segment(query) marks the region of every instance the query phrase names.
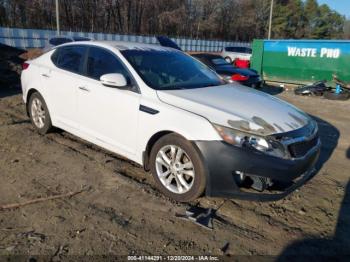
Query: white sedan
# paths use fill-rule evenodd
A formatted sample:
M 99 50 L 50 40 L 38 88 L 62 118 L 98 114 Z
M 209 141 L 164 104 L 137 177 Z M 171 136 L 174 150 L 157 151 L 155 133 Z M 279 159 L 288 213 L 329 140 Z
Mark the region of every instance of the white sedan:
M 169 197 L 179 201 L 191 201 L 202 195 L 232 197 L 259 200 L 273 200 L 281 198 L 302 184 L 312 172 L 320 147 L 316 122 L 303 112 L 288 104 L 264 93 L 235 84 L 228 84 L 209 68 L 189 55 L 174 49 L 153 45 L 123 42 L 97 42 L 71 42 L 54 48 L 36 59 L 24 63 L 21 77 L 23 96 L 30 119 L 39 133 L 44 134 L 57 127 L 113 152 L 124 156 L 144 166 L 145 170 L 150 170 L 160 190 Z M 273 187 L 287 181 L 289 186 Z
M 250 61 L 252 54 L 252 49 L 248 47 L 234 46 L 230 46 L 232 47 L 224 47 L 220 54 L 227 62 L 231 64 L 232 63 L 237 59 L 244 60 L 248 60 Z

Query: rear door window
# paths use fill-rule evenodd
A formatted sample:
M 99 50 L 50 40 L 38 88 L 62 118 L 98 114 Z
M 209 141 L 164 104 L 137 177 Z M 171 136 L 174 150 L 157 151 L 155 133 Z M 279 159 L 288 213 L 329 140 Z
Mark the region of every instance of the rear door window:
M 108 51 L 104 49 L 97 47 L 90 47 L 89 52 L 87 57 L 86 74 L 87 76 L 97 80 L 99 80 L 102 75 L 112 73 L 119 73 L 123 75 L 130 82 L 130 78 L 128 72 L 120 61 L 115 55 Z
M 79 46 L 75 45 L 73 46 L 69 46 L 58 48 L 52 56 L 51 58 L 54 64 L 58 67 L 65 70 L 75 73 L 81 73 L 82 71 L 84 60 L 85 55 L 87 48 L 86 46 Z

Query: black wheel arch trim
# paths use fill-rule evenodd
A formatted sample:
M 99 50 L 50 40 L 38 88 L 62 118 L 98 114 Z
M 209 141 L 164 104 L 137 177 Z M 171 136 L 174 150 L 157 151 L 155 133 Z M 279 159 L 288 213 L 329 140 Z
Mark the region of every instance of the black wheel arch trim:
M 29 89 L 26 96 L 26 101 L 24 102 L 26 102 L 25 106 L 27 115 L 28 117 L 30 116 L 29 111 L 29 104 L 30 98 L 34 93 L 38 93 L 42 96 L 39 91 L 34 88 L 30 88 L 32 89 Z

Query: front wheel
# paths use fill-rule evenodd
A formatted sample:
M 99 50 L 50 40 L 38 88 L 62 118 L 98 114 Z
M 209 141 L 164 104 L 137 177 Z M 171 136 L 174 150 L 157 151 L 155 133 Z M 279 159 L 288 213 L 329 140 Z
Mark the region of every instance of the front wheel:
M 174 134 L 170 134 L 159 139 L 153 147 L 151 151 L 150 159 L 150 163 L 152 174 L 160 190 L 166 195 L 175 200 L 182 202 L 186 202 L 194 200 L 203 194 L 206 183 L 205 169 L 202 161 L 198 153 L 191 143 L 180 136 Z

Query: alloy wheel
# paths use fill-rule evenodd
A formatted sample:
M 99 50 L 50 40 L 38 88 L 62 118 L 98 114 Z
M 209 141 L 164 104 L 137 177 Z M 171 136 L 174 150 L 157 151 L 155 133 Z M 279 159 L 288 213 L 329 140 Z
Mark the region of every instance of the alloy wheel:
M 179 194 L 183 194 L 189 191 L 192 187 L 194 182 L 195 176 L 195 171 L 193 163 L 186 152 L 180 147 L 175 145 L 166 145 L 159 150 L 156 157 L 156 169 L 157 175 L 162 184 L 171 192 Z
M 32 101 L 31 108 L 31 114 L 33 121 L 37 128 L 41 129 L 42 128 L 45 126 L 45 117 L 46 113 L 42 102 L 40 99 L 36 98 L 35 97 Z

